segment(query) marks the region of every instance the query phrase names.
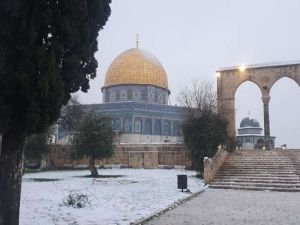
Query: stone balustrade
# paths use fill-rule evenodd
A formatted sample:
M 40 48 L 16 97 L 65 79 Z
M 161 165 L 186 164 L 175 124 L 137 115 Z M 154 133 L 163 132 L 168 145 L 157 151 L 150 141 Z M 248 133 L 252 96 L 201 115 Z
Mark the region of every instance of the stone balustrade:
M 214 178 L 217 172 L 223 164 L 228 154 L 228 152 L 223 149 L 219 149 L 213 158 L 204 157 L 204 180 L 205 184 L 209 184 Z

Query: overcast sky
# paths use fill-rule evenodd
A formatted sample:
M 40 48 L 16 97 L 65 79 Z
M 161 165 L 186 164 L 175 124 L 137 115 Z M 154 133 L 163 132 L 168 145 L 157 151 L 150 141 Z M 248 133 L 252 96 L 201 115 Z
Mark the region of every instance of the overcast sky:
M 243 64 L 252 64 L 281 61 L 300 60 L 300 0 L 195 0 L 114 0 L 111 5 L 112 13 L 104 29 L 100 32 L 99 41 L 99 50 L 97 56 L 99 66 L 96 79 L 91 82 L 91 88 L 87 94 L 78 94 L 82 103 L 102 103 L 101 88 L 103 84 L 106 71 L 114 58 L 127 49 L 135 47 L 136 32 L 140 37 L 140 47 L 147 50 L 157 57 L 164 67 L 168 75 L 171 104 L 176 104 L 176 98 L 180 89 L 186 85 L 190 85 L 193 79 L 215 79 L 215 72 L 218 68 Z M 285 143 L 292 148 L 300 148 L 300 100 L 300 89 L 297 84 L 288 78 L 284 78 L 277 83 L 271 93 L 270 113 L 271 127 L 271 134 L 277 137 L 276 142 L 277 146 Z M 263 111 L 260 93 L 254 84 L 247 82 L 240 86 L 236 94 L 236 122 L 238 127 L 242 118 L 248 116 L 249 112 L 251 117 L 256 118 L 263 126 Z

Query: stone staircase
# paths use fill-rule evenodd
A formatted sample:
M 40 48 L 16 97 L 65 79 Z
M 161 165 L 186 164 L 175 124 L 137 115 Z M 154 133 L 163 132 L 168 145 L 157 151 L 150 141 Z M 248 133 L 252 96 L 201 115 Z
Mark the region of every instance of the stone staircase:
M 274 150 L 270 151 L 254 150 L 240 150 L 233 153 L 229 154 L 224 163 L 209 186 L 210 188 L 229 189 L 259 190 L 282 191 L 289 191 L 300 192 L 300 151 L 286 150 Z
M 291 161 L 291 162 L 293 165 L 295 169 L 295 173 L 299 176 L 300 176 L 300 150 L 292 149 L 294 150 L 285 150 L 281 151 L 281 154 L 287 156 Z

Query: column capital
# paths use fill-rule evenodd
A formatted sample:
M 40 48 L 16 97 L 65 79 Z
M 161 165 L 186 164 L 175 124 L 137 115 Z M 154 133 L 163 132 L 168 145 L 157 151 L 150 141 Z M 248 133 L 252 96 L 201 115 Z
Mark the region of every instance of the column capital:
M 269 104 L 270 100 L 271 97 L 268 95 L 264 96 L 262 96 L 263 105 L 264 104 Z

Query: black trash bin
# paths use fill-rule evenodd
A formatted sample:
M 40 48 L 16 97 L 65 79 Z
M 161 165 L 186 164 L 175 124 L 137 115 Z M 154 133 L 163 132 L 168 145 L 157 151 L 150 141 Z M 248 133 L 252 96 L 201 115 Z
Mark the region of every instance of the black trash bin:
M 177 175 L 177 185 L 178 189 L 182 189 L 182 193 L 183 191 L 183 189 L 187 189 L 187 175 Z

